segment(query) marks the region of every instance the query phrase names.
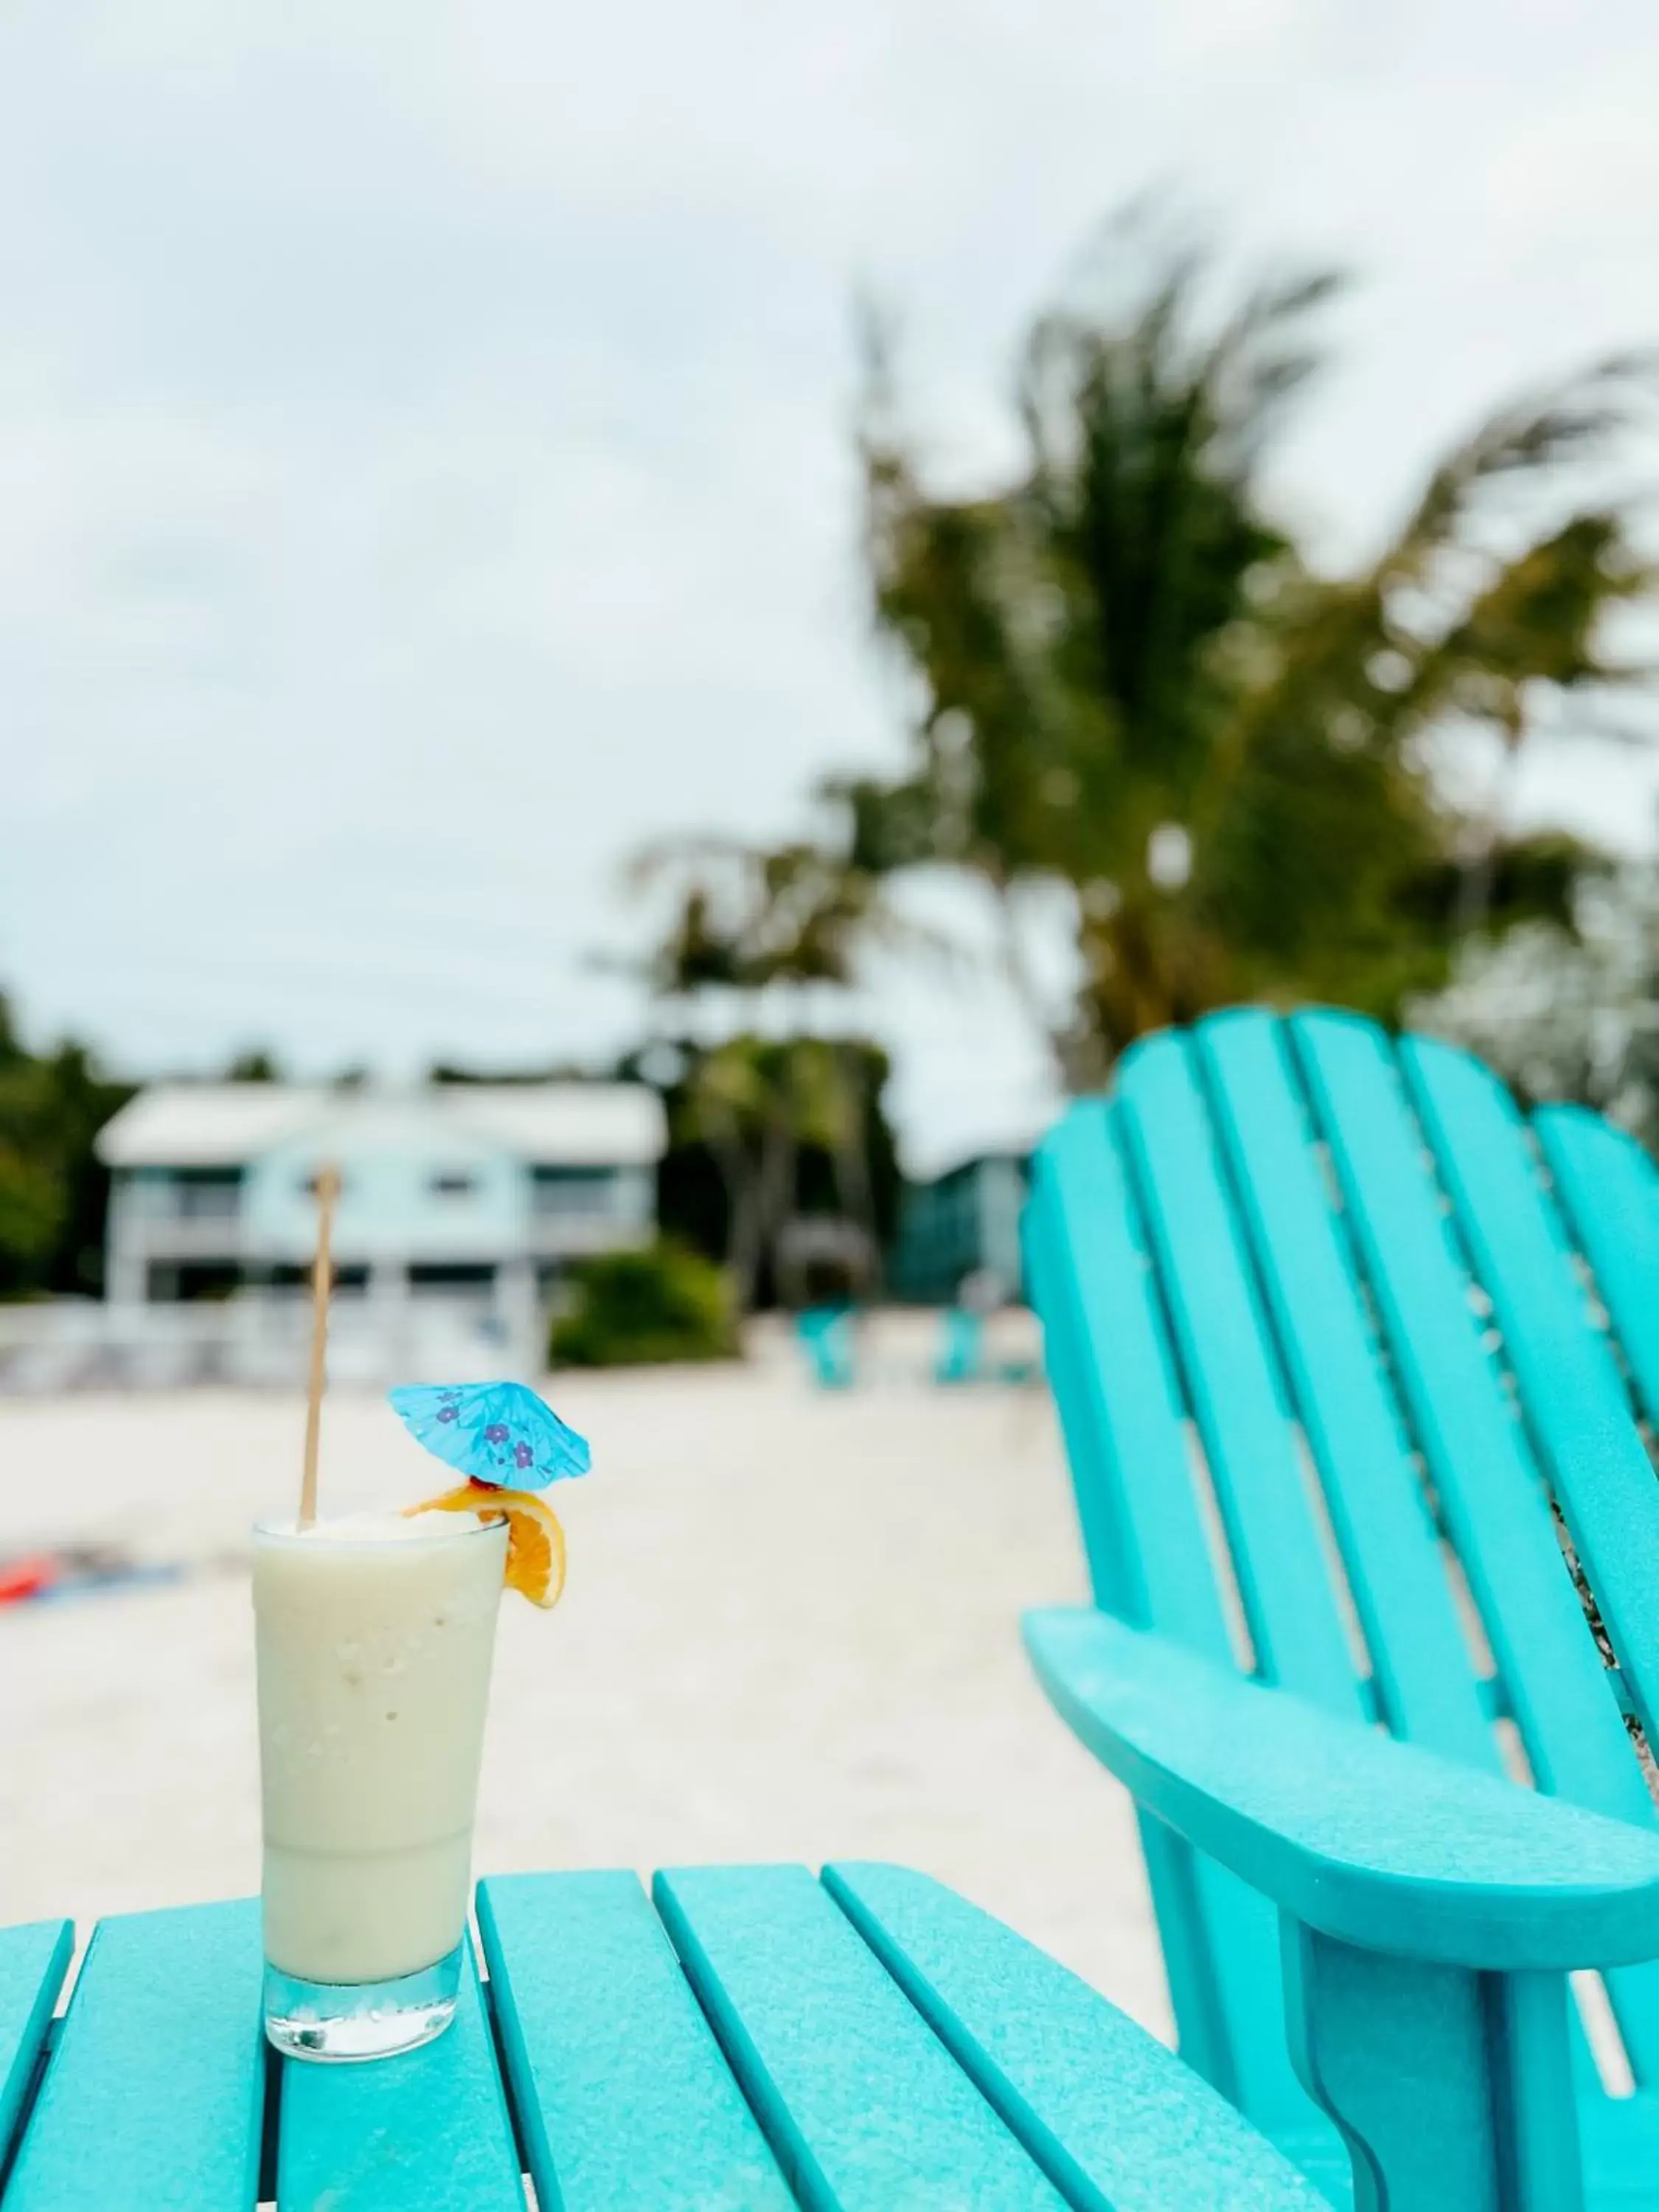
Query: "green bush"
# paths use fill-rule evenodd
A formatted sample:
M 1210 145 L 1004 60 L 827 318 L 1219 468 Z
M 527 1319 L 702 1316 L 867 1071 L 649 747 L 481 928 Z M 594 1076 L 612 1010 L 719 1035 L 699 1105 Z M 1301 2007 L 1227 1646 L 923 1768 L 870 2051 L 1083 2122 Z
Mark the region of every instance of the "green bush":
M 575 1295 L 570 1308 L 555 1319 L 550 1334 L 549 1353 L 551 1364 L 599 1367 L 735 1357 L 740 1349 L 727 1280 L 721 1270 L 700 1255 L 669 1243 L 660 1243 L 647 1249 L 611 1253 L 580 1262 L 572 1270 Z

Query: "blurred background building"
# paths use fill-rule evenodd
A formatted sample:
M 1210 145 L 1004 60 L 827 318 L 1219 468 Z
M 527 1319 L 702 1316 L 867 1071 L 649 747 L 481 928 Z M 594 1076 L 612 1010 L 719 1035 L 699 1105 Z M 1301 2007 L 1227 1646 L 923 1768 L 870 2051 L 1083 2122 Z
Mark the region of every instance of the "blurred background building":
M 994 1285 L 1003 1299 L 1017 1298 L 1024 1287 L 1019 1224 L 1030 1170 L 1030 1153 L 1002 1151 L 964 1160 L 932 1180 L 908 1186 L 903 1196 L 891 1272 L 893 1290 L 902 1297 L 917 1303 L 949 1304 L 957 1298 L 966 1281 L 977 1277 L 987 1292 Z
M 110 1173 L 104 1301 L 20 1307 L 10 1316 L 16 1348 L 45 1379 L 289 1381 L 297 1371 L 307 1346 L 308 1267 L 316 1237 L 314 1179 L 325 1163 L 340 1171 L 333 1371 L 343 1381 L 497 1369 L 533 1373 L 541 1363 L 550 1309 L 573 1261 L 651 1240 L 665 1119 L 657 1094 L 640 1085 L 568 1082 L 352 1088 L 250 1083 L 162 1084 L 141 1091 L 102 1129 L 96 1151 Z

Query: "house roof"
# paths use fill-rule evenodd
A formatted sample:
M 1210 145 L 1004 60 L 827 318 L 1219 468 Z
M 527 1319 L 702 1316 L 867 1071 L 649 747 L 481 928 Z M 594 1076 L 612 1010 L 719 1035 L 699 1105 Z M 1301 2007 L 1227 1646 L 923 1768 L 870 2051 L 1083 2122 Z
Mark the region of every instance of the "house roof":
M 393 1092 L 369 1085 L 362 1090 L 253 1083 L 160 1084 L 141 1092 L 106 1124 L 96 1142 L 99 1155 L 110 1167 L 236 1167 L 316 1126 L 349 1131 L 354 1121 L 381 1121 L 394 1098 L 403 1120 L 430 1117 L 434 1139 L 452 1132 L 484 1139 L 529 1163 L 568 1165 L 641 1165 L 654 1163 L 665 1148 L 666 1127 L 658 1094 L 639 1084 L 568 1083 L 434 1085 Z

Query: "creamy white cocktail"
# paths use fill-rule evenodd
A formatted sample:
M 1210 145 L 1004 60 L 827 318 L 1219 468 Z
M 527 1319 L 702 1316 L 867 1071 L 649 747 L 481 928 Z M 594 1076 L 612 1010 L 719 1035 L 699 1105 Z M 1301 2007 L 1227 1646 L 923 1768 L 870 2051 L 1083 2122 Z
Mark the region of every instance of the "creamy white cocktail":
M 434 1511 L 260 1526 L 253 1552 L 264 1848 L 264 1949 L 270 1966 L 297 1984 L 375 1985 L 395 1982 L 447 1960 L 460 1944 L 466 1915 L 471 1836 L 495 1633 L 509 1540 L 505 1521 Z M 367 2055 L 374 2039 L 365 2027 L 362 2051 L 341 2048 L 318 2055 Z
M 266 2035 L 283 2052 L 318 2059 L 366 2059 L 407 2050 L 441 2032 L 455 2014 L 463 1966 L 474 1817 L 497 1614 L 504 1585 L 544 1609 L 556 1605 L 564 1582 L 565 1547 L 559 1521 L 537 1493 L 552 1481 L 588 1471 L 588 1444 L 526 1385 L 516 1381 L 398 1386 L 388 1396 L 404 1428 L 451 1473 L 450 1487 L 403 1512 L 321 1519 L 318 1487 L 334 1221 L 349 1181 L 325 1161 L 311 1180 L 319 1205 L 304 1450 L 296 1518 L 255 1528 L 253 1565 L 264 1831 L 264 2008 Z

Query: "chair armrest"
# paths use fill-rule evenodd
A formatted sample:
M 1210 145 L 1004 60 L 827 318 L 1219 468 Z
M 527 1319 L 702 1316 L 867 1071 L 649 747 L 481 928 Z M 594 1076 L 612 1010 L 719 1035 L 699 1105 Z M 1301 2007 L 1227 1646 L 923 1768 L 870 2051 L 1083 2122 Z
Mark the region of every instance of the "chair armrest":
M 1569 1806 L 1330 1715 L 1293 1694 L 1247 1680 L 1155 1634 L 1137 1631 L 1099 1611 L 1064 1607 L 1026 1615 L 1026 1647 L 1054 1708 L 1148 1812 L 1308 1926 L 1355 1947 L 1484 1971 L 1559 1970 L 1627 1964 L 1659 1956 L 1659 1834 Z

